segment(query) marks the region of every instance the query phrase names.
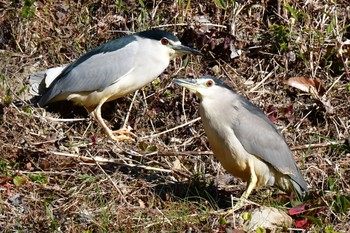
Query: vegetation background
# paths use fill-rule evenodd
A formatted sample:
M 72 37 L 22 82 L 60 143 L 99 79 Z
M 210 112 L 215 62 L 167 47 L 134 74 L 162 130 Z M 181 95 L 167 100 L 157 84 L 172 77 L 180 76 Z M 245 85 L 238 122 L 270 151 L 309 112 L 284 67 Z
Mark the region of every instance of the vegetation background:
M 0 0 L 0 232 L 224 232 L 242 229 L 244 223 L 242 213 L 250 212 L 257 205 L 249 204 L 233 216 L 222 217 L 221 210 L 231 208 L 231 197 L 239 197 L 246 187 L 242 181 L 227 174 L 212 155 L 198 116 L 198 101 L 196 97 L 171 84 L 172 77 L 196 78 L 206 74 L 214 75 L 226 81 L 236 90 L 265 111 L 283 134 L 294 152 L 296 160 L 312 192 L 302 203 L 290 202 L 277 188 L 265 187 L 254 192 L 249 199 L 261 205 L 276 207 L 287 211 L 299 204 L 303 211 L 292 216 L 295 221 L 294 229 L 279 229 L 288 232 L 350 232 L 350 226 L 350 150 L 349 146 L 350 112 L 350 79 L 349 66 L 350 44 L 350 7 L 348 1 L 293 1 L 173 0 L 124 0 L 109 1 L 83 0 L 78 1 Z M 63 102 L 44 110 L 26 105 L 18 107 L 11 103 L 29 99 L 28 77 L 31 73 L 70 62 L 97 45 L 129 33 L 152 28 L 158 28 L 174 32 L 184 44 L 198 49 L 204 53 L 202 58 L 191 56 L 175 60 L 160 77 L 137 93 L 105 105 L 102 113 L 113 129 L 121 128 L 127 115 L 127 123 L 138 136 L 137 142 L 114 142 L 107 138 L 96 123 L 89 118 L 85 110 Z

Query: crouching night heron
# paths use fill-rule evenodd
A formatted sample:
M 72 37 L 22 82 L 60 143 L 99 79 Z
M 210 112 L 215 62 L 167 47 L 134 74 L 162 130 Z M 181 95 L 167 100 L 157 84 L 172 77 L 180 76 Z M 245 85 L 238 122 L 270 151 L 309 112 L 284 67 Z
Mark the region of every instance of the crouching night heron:
M 237 177 L 239 177 L 248 183 L 246 189 L 236 207 L 239 208 L 242 204 L 242 200 L 247 198 L 256 186 L 267 185 L 274 185 L 288 193 L 295 192 L 301 197 L 307 190 L 307 185 L 293 158 L 293 154 L 290 150 L 286 142 L 280 133 L 266 115 L 258 108 L 249 101 L 235 92 L 224 82 L 214 77 L 209 76 L 205 76 L 199 79 L 193 79 L 189 80 L 181 79 L 174 79 L 173 82 L 194 92 L 200 98 L 200 104 L 199 111 L 208 140 L 214 154 L 228 172 Z
M 131 139 L 122 135 L 115 136 L 114 133 L 131 133 L 124 130 L 112 131 L 106 124 L 101 115 L 101 106 L 106 102 L 120 98 L 141 88 L 155 79 L 168 67 L 171 59 L 187 54 L 202 55 L 198 50 L 182 45 L 176 36 L 169 32 L 161 30 L 148 30 L 129 35 L 109 42 L 93 49 L 85 54 L 69 65 L 48 69 L 47 71 L 39 72 L 31 76 L 30 81 L 32 85 L 31 91 L 36 97 L 32 99 L 32 103 L 36 104 L 42 107 L 55 102 L 66 100 L 71 101 L 75 104 L 84 106 L 103 128 L 109 137 L 116 139 Z

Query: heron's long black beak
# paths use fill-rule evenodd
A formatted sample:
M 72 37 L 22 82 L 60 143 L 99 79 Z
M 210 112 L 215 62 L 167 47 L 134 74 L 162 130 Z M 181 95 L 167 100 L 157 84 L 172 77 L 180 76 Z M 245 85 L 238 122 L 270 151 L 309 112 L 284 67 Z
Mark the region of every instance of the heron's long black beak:
M 180 55 L 191 54 L 202 56 L 204 55 L 199 51 L 193 48 L 183 45 L 175 45 L 172 47 L 176 52 L 176 53 Z

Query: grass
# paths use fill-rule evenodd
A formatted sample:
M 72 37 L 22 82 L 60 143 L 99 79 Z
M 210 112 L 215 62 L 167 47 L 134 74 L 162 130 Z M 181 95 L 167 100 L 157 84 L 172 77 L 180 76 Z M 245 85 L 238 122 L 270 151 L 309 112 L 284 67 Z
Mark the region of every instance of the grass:
M 271 206 L 287 211 L 301 204 L 306 207 L 302 214 L 292 215 L 295 232 L 350 232 L 349 143 L 349 114 L 350 90 L 347 52 L 350 46 L 345 42 L 349 36 L 349 19 L 346 2 L 332 2 L 314 1 L 308 4 L 296 2 L 279 2 L 199 1 L 195 0 L 177 1 L 170 5 L 165 2 L 131 1 L 103 1 L 100 5 L 90 1 L 76 2 L 4 1 L 0 4 L 0 228 L 4 232 L 171 232 L 222 232 L 243 227 L 242 218 L 253 211 L 255 204 L 247 205 L 233 216 L 222 217 L 221 211 L 231 208 L 231 197 L 239 197 L 245 189 L 245 184 L 227 173 L 212 155 L 200 121 L 172 130 L 175 127 L 198 117 L 198 100 L 192 95 L 170 84 L 173 77 L 195 77 L 214 74 L 225 81 L 236 90 L 267 112 L 273 109 L 274 122 L 284 135 L 311 190 L 309 196 L 301 203 L 287 198 L 275 188 L 265 187 L 254 191 L 249 200 L 265 206 Z M 45 110 L 31 106 L 15 107 L 11 102 L 29 99 L 27 78 L 32 72 L 71 62 L 88 50 L 107 41 L 125 35 L 124 31 L 138 31 L 154 27 L 176 32 L 183 44 L 197 48 L 205 54 L 203 58 L 190 56 L 178 59 L 155 81 L 138 92 L 131 110 L 128 124 L 141 139 L 138 143 L 114 142 L 105 137 L 99 126 L 89 119 L 73 122 L 66 119 L 87 118 L 86 111 L 64 103 Z M 321 97 L 332 105 L 335 113 L 330 113 L 313 96 L 282 84 L 287 78 L 300 76 L 320 79 L 327 93 Z M 119 128 L 133 99 L 131 95 L 104 106 L 103 114 L 113 128 Z M 238 58 L 230 59 L 232 45 L 243 52 Z M 205 26 L 198 23 L 197 16 L 202 16 L 211 23 Z M 63 118 L 68 121 L 52 121 L 51 118 Z M 147 136 L 158 133 L 164 133 L 154 138 Z M 113 162 L 101 162 L 101 158 L 108 159 Z M 298 226 L 301 220 L 307 221 L 304 225 Z

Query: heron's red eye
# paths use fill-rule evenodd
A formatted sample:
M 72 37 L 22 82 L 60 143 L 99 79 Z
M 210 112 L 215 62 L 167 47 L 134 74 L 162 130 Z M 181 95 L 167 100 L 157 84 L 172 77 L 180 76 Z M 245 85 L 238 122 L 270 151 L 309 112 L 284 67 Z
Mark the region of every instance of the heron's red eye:
M 162 37 L 161 42 L 163 45 L 168 45 L 169 43 L 168 39 L 164 38 L 163 39 Z
M 206 82 L 206 86 L 209 87 L 213 86 L 214 84 L 213 80 L 209 80 Z

